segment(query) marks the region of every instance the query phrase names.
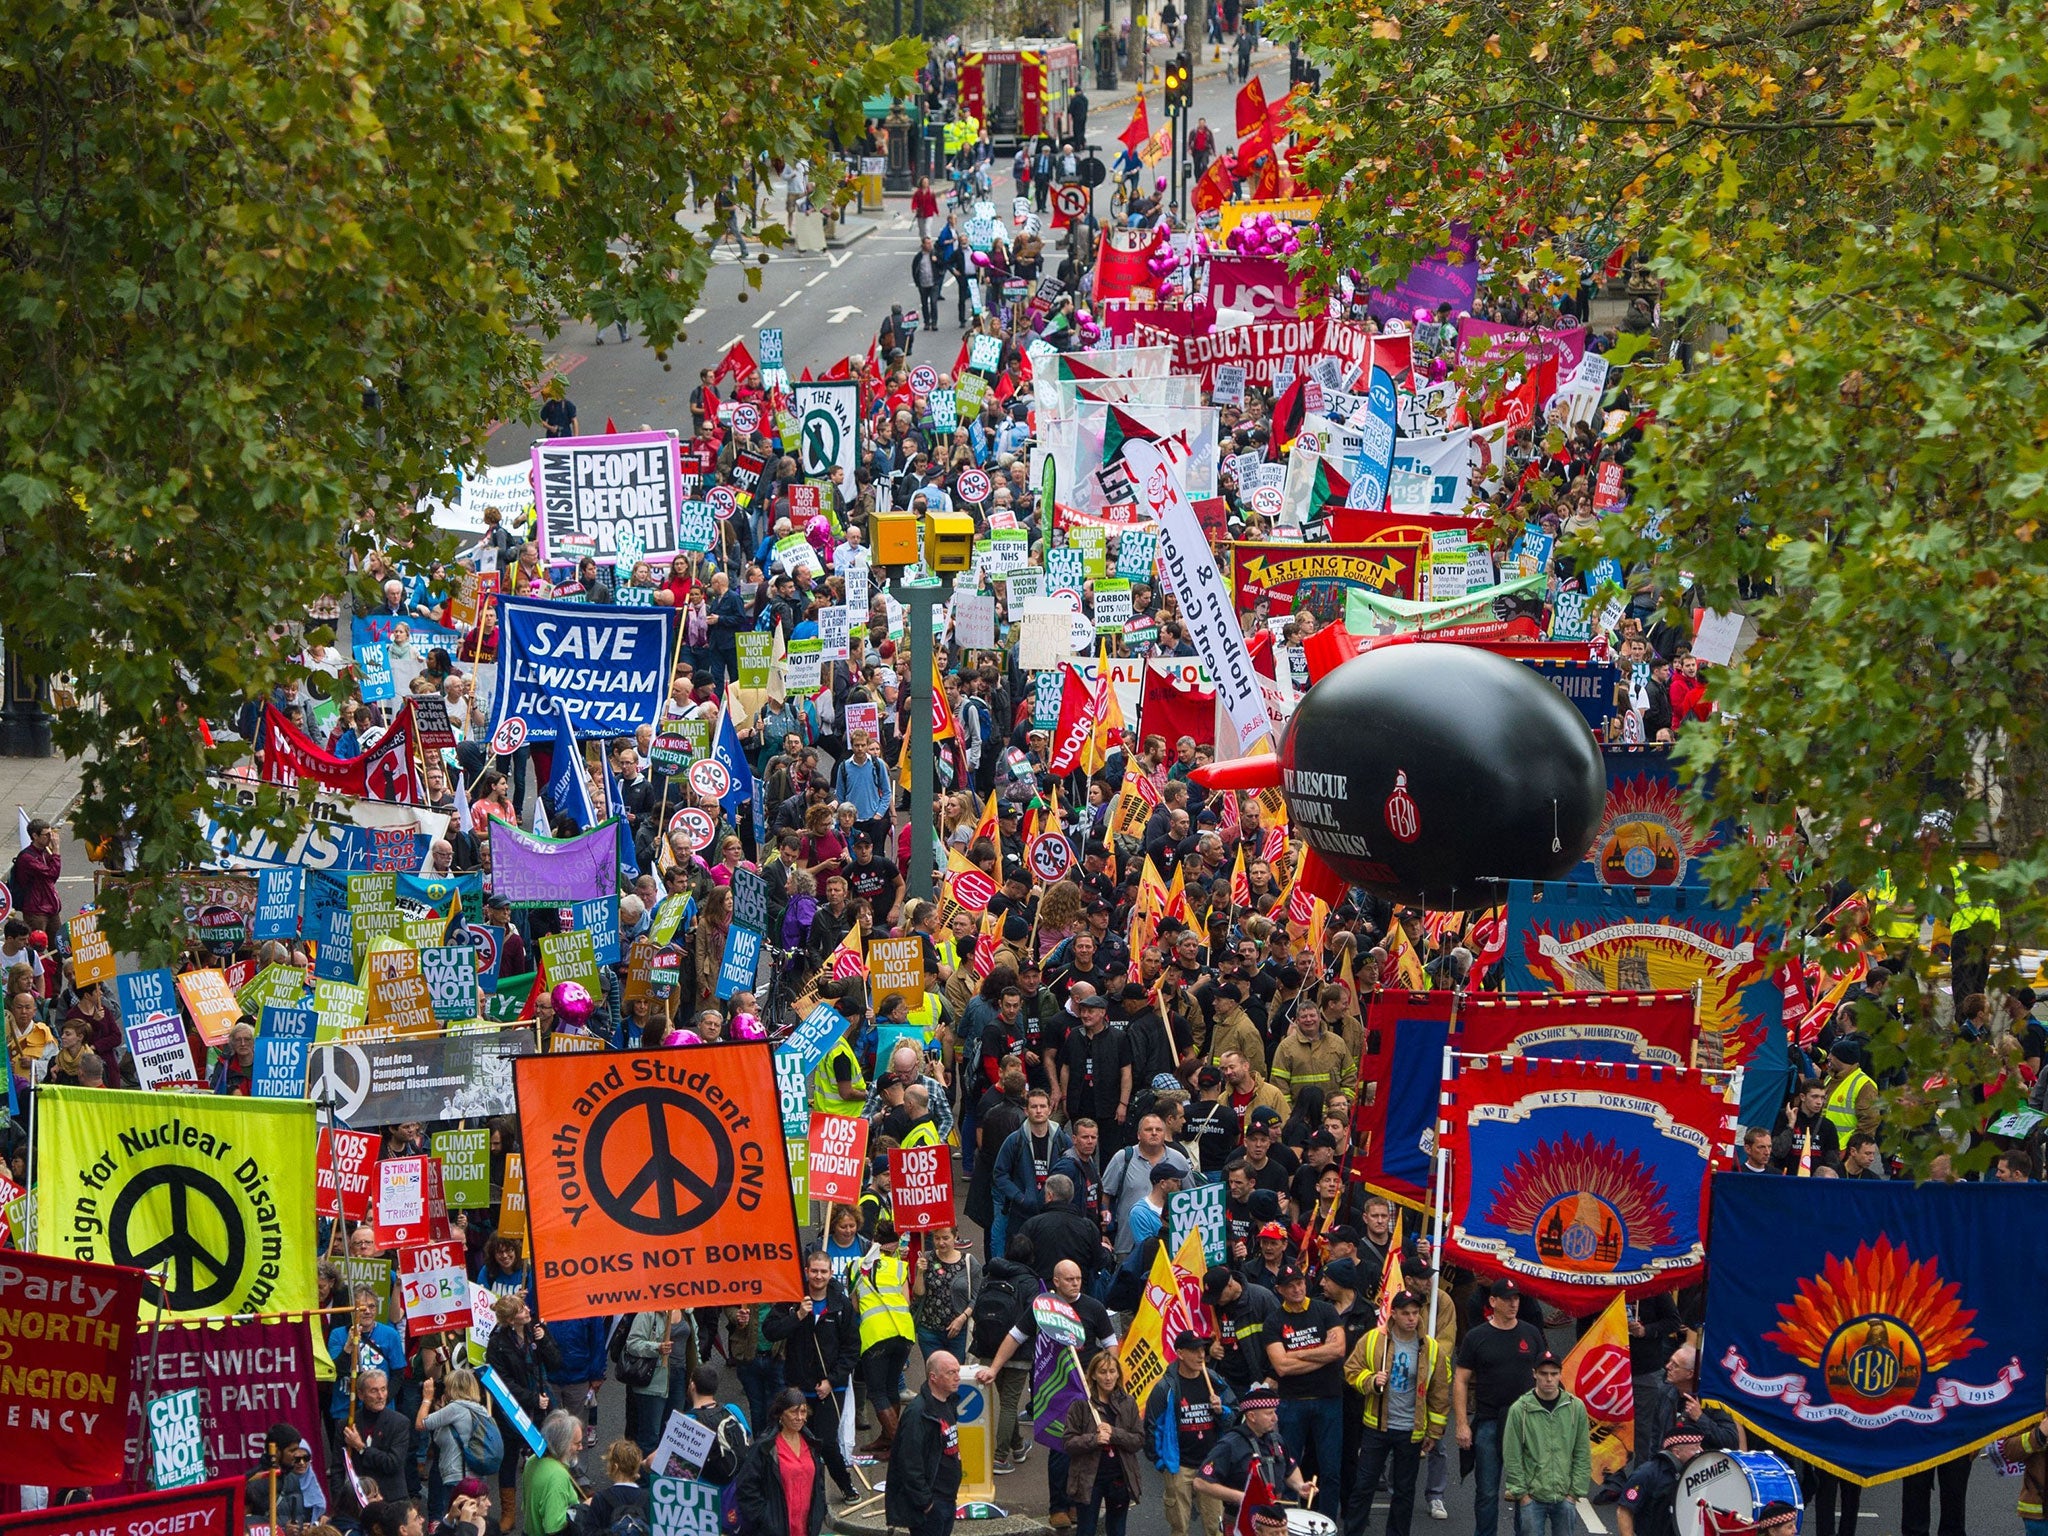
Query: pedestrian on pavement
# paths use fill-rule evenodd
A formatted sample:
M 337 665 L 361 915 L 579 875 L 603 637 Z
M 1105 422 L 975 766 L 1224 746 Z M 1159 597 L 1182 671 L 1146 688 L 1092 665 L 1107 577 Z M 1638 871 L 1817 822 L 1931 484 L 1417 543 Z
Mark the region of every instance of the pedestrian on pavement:
M 944 274 L 936 253 L 934 239 L 925 236 L 921 241 L 919 250 L 914 254 L 911 266 L 913 283 L 918 292 L 921 316 L 926 327 L 935 329 L 938 322 L 938 301 Z
M 928 1357 L 926 1383 L 902 1412 L 885 1490 L 885 1514 L 888 1525 L 907 1530 L 911 1536 L 951 1536 L 962 1473 L 958 1442 L 958 1410 L 959 1360 L 942 1350 Z
M 743 261 L 749 253 L 739 224 L 739 205 L 733 190 L 733 182 L 729 179 L 715 194 L 713 205 L 716 230 L 706 255 L 713 254 L 728 236 L 736 243 Z

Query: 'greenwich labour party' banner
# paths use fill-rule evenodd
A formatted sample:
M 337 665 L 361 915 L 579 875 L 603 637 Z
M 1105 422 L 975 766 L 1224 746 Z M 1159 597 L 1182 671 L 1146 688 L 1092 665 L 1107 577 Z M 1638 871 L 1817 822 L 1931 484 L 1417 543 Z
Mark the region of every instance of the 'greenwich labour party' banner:
M 1579 1316 L 1597 1311 L 1624 1289 L 1632 1298 L 1697 1282 L 1705 1267 L 1708 1175 L 1732 1162 L 1733 1109 L 1723 1075 L 1629 1063 L 1459 1056 L 1443 1092 L 1442 1144 L 1449 1154 L 1449 1212 L 1445 1256 L 1484 1274 L 1513 1276 L 1530 1294 Z
M 671 608 L 621 608 L 502 595 L 496 599 L 499 624 L 499 678 L 491 722 L 492 734 L 511 716 L 523 719 L 532 742 L 559 741 L 563 709 L 578 739 L 632 735 L 640 724 L 656 725 L 667 692 L 675 610 Z
M 2048 1313 L 2040 1306 L 2039 1277 L 2048 1270 L 2048 1186 L 1998 1182 L 1912 1185 L 1908 1182 L 1775 1178 L 1730 1174 L 1714 1179 L 1707 1315 L 1699 1359 L 1699 1397 L 1727 1410 L 1751 1432 L 1859 1485 L 1883 1482 L 1969 1452 L 2041 1419 Z
M 1701 989 L 1697 1064 L 1703 1068 L 1743 1069 L 1741 1124 L 1770 1126 L 1790 1087 L 1783 996 L 1773 953 L 1781 937 L 1775 928 L 1750 926 L 1738 915 L 1715 905 L 1706 890 L 1688 887 L 1616 889 L 1570 883 L 1509 881 L 1506 981 L 1508 989 L 1571 992 L 1638 992 Z
M 37 1146 L 38 1249 L 82 1261 L 133 1267 L 149 1273 L 144 1304 L 161 1302 L 164 1316 L 215 1317 L 308 1310 L 316 1306 L 314 1196 L 316 1165 L 315 1107 L 309 1102 L 176 1093 L 47 1087 L 38 1095 Z

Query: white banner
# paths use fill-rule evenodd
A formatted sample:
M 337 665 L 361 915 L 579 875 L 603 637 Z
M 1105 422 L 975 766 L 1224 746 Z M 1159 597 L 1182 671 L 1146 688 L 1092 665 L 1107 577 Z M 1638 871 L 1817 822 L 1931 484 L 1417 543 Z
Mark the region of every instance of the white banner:
M 1461 515 L 1469 497 L 1470 442 L 1472 433 L 1469 427 L 1443 436 L 1398 438 L 1395 443 L 1389 494 L 1393 511 L 1437 515 Z
M 1161 561 L 1198 653 L 1217 682 L 1218 701 L 1236 733 L 1238 753 L 1251 752 L 1271 731 L 1263 696 L 1225 578 L 1221 575 L 1184 488 L 1179 469 L 1155 443 L 1133 440 L 1123 445 L 1122 458 L 1141 500 L 1161 527 Z

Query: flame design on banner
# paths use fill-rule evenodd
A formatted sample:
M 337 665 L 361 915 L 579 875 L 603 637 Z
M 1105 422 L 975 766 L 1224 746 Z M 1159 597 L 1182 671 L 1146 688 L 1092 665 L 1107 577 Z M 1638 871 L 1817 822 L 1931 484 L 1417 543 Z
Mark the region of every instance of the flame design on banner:
M 1668 1190 L 1634 1149 L 1625 1152 L 1612 1141 L 1566 1135 L 1556 1142 L 1541 1143 L 1518 1156 L 1506 1173 L 1487 1211 L 1487 1222 L 1528 1234 L 1541 1258 L 1556 1267 L 1594 1272 L 1612 1272 L 1628 1246 L 1648 1247 L 1672 1243 L 1676 1237 Z
M 1715 844 L 1712 835 L 1699 832 L 1685 813 L 1676 779 L 1649 773 L 1610 778 L 1605 813 L 1587 857 L 1600 884 L 1610 886 L 1674 886 L 1683 884 L 1691 863 Z

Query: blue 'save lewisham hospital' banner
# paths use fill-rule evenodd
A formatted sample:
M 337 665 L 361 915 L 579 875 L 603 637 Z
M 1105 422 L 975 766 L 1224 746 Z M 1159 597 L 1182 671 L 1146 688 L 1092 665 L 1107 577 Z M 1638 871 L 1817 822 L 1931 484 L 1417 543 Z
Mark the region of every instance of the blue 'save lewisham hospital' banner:
M 1606 992 L 1675 991 L 1701 986 L 1697 1064 L 1704 1068 L 1741 1068 L 1744 1072 L 1740 1118 L 1743 1125 L 1771 1125 L 1789 1090 L 1791 1078 L 1784 1019 L 1785 994 L 1778 981 L 1778 929 L 1748 926 L 1739 915 L 1716 906 L 1706 890 L 1692 887 L 1616 889 L 1562 882 L 1509 882 L 1506 984 L 1509 991 Z
M 2048 1362 L 2048 1310 L 2040 1305 L 2040 1277 L 2048 1271 L 2048 1186 L 1997 1182 L 1914 1185 L 1907 1181 L 1824 1180 L 1721 1174 L 1713 1181 L 1707 1314 L 1699 1359 L 1699 1398 L 1732 1413 L 1751 1433 L 1859 1485 L 1887 1481 L 1973 1451 L 2042 1418 L 2044 1360 Z
M 1440 1142 L 1449 1155 L 1449 1218 L 1445 1257 L 1488 1276 L 1510 1276 L 1544 1302 L 1581 1316 L 1601 1311 L 1618 1293 L 1636 1297 L 1693 1284 L 1704 1271 L 1707 1190 L 1710 1173 L 1732 1163 L 1733 1106 L 1727 1090 L 1730 1075 L 1640 1064 L 1460 1055 L 1443 1090 Z
M 577 738 L 631 736 L 640 724 L 656 725 L 666 693 L 673 652 L 674 608 L 616 608 L 573 602 L 500 596 L 496 599 L 499 622 L 499 680 L 490 724 L 493 734 L 508 717 L 523 719 L 531 742 L 559 741 L 564 710 Z

